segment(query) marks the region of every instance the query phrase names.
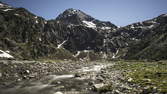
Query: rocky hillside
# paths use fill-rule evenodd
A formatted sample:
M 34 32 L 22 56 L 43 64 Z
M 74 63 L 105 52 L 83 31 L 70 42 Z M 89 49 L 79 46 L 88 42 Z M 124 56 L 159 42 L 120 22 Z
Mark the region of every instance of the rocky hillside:
M 1 22 L 0 29 L 0 48 L 4 53 L 5 51 L 10 52 L 10 53 L 13 57 L 21 59 L 36 59 L 45 57 L 46 58 L 73 58 L 73 57 L 71 53 L 75 53 L 78 51 L 89 50 L 93 50 L 97 52 L 99 52 L 103 50 L 103 42 L 104 38 L 105 38 L 103 33 L 111 31 L 117 28 L 117 27 L 109 22 L 105 22 L 97 20 L 79 10 L 72 9 L 68 9 L 57 17 L 56 19 L 48 21 L 31 13 L 25 9 L 23 8 L 14 8 L 6 4 L 2 3 L 0 3 L 0 24 Z
M 161 15 L 153 19 L 137 23 L 132 24 L 124 27 L 119 28 L 112 23 L 98 20 L 85 13 L 80 10 L 72 9 L 67 9 L 56 18 L 51 20 L 46 20 L 31 13 L 23 8 L 15 8 L 1 2 L 0 3 L 0 58 L 23 59 L 38 59 L 42 58 L 57 59 L 73 59 L 77 57 L 84 57 L 81 55 L 88 56 L 83 53 L 87 53 L 92 52 L 91 56 L 95 55 L 106 58 L 110 58 L 114 59 L 118 58 L 129 59 L 167 59 L 167 54 L 163 53 L 163 52 L 167 51 L 167 32 L 166 34 L 167 28 L 167 14 Z
M 105 35 L 118 27 L 109 22 L 100 21 L 88 15 L 80 10 L 72 9 L 67 9 L 55 19 L 54 20 L 50 20 L 47 22 L 55 26 L 51 27 L 53 28 L 53 31 L 57 29 L 57 34 L 60 40 L 62 41 L 62 40 L 66 42 L 64 45 L 65 48 L 72 52 L 80 51 L 85 50 L 93 50 L 97 52 L 102 51 L 103 49 L 103 41 L 105 38 L 104 34 Z M 49 30 L 52 28 L 48 28 Z
M 117 51 L 117 55 L 119 58 L 119 56 L 124 58 L 127 59 L 152 59 L 156 60 L 165 59 L 167 58 L 167 54 L 165 53 L 163 53 L 167 51 L 167 29 L 167 14 L 164 14 L 150 20 L 145 21 L 132 24 L 118 29 L 117 30 L 116 32 L 111 32 L 108 36 L 109 42 L 109 49 L 113 48 L 113 53 L 115 50 L 115 54 Z
M 14 8 L 2 3 L 0 3 L 0 49 L 4 51 L 5 52 L 6 51 L 11 54 L 14 58 L 25 59 L 34 59 L 42 57 L 51 58 L 67 57 L 71 57 L 70 52 L 64 49 L 58 49 L 57 46 L 57 39 L 55 35 L 55 32 L 50 31 L 52 30 L 45 32 L 45 31 L 48 27 L 46 26 L 47 22 L 46 20 L 31 13 L 25 9 L 23 8 Z

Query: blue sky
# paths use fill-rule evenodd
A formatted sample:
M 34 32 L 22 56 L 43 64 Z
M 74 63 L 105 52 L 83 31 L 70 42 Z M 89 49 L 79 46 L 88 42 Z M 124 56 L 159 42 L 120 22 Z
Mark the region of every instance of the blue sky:
M 105 21 L 109 21 L 119 26 L 124 26 L 133 23 L 150 19 L 157 16 L 161 14 L 167 13 L 167 0 L 1 0 L 1 1 L 6 3 L 15 7 L 23 7 L 27 9 L 33 13 L 46 19 L 53 19 L 55 18 L 61 13 L 65 10 L 69 8 L 79 9 L 90 15 L 95 18 L 101 20 Z

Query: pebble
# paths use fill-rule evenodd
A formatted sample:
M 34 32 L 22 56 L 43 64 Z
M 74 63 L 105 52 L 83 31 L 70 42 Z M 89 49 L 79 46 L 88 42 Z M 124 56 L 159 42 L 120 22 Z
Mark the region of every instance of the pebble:
M 130 78 L 129 77 L 128 82 L 130 82 L 134 79 Z
M 56 84 L 61 84 L 61 82 L 59 81 L 57 81 Z
M 2 73 L 0 73 L 0 77 L 2 77 Z
M 21 79 L 17 79 L 17 81 L 21 81 Z
M 104 86 L 104 84 L 102 83 L 98 84 L 94 84 L 94 86 L 97 90 L 98 89 Z
M 27 71 L 25 72 L 29 74 L 31 72 L 29 70 L 25 70 Z
M 55 92 L 54 94 L 62 94 L 64 93 L 57 91 L 59 92 Z
M 79 73 L 75 74 L 75 77 L 81 77 L 81 74 L 77 74 Z

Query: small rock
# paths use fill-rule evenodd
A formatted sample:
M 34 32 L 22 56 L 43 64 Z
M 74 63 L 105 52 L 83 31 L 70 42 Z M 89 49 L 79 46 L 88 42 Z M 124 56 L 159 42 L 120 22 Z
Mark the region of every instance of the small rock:
M 25 70 L 21 73 L 24 74 L 29 74 L 31 72 L 29 70 Z
M 33 75 L 29 75 L 29 78 L 35 78 L 35 76 Z
M 129 77 L 128 82 L 130 82 L 134 79 L 130 78 Z
M 77 74 L 79 73 L 75 74 L 75 77 L 81 77 L 81 74 Z
M 2 77 L 2 73 L 0 73 L 0 77 Z
M 88 85 L 93 85 L 95 83 L 93 82 L 89 82 Z
M 53 93 L 56 94 L 62 94 L 64 93 L 57 91 L 59 92 Z
M 145 81 L 151 82 L 151 79 L 142 79 Z
M 56 84 L 61 84 L 61 82 L 59 81 L 57 81 Z
M 104 79 L 99 77 L 99 78 L 96 79 L 100 82 L 104 82 Z
M 27 79 L 29 78 L 25 75 L 24 74 L 23 79 Z
M 14 77 L 19 77 L 17 73 L 16 74 L 15 72 Z
M 28 70 L 24 71 L 28 74 L 31 72 Z
M 120 94 L 122 93 L 118 90 L 115 90 L 114 94 Z
M 17 81 L 21 81 L 20 77 L 18 80 L 17 78 Z
M 104 84 L 102 83 L 98 84 L 94 84 L 95 89 L 98 89 L 104 86 Z
M 156 92 L 156 89 L 152 88 L 154 87 L 147 86 L 145 87 L 144 88 L 142 92 L 142 94 L 155 94 L 152 92 Z
M 101 70 L 101 73 L 105 73 L 105 70 Z

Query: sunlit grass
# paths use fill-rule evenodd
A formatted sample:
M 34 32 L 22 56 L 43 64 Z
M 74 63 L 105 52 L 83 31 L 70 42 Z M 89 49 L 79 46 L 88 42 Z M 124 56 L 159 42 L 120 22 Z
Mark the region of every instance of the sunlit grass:
M 143 87 L 149 87 L 151 91 L 152 88 L 157 88 L 158 92 L 165 93 L 167 93 L 167 61 L 162 61 L 160 62 L 117 62 L 115 66 L 114 65 L 114 69 L 119 70 L 124 70 L 123 74 L 125 75 L 126 79 L 127 80 L 132 83 L 138 84 L 139 85 Z

